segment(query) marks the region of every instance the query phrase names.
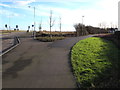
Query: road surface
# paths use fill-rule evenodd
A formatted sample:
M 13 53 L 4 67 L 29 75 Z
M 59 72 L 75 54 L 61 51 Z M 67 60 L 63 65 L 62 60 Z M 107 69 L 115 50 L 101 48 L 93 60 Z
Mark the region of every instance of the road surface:
M 67 38 L 63 40 L 59 40 L 54 42 L 42 42 L 28 38 L 23 39 L 25 38 L 19 39 L 21 40 L 21 44 L 17 47 L 8 53 L 4 55 L 3 56 L 3 61 L 2 59 L 3 67 L 3 80 L 2 82 L 3 88 L 75 88 L 77 87 L 76 82 L 71 69 L 70 60 L 70 52 L 71 48 L 74 44 L 80 40 L 93 36 L 91 35 L 88 36 L 87 36 Z
M 15 36 L 19 36 L 18 37 L 27 33 L 24 31 L 22 32 L 13 32 L 6 34 L 0 34 L 0 39 L 4 38 L 2 39 L 7 38 L 14 38 Z
M 0 52 L 1 52 L 7 48 L 13 45 L 14 41 L 14 38 L 15 36 L 20 37 L 26 35 L 26 32 L 10 32 L 12 33 L 4 34 L 0 34 Z

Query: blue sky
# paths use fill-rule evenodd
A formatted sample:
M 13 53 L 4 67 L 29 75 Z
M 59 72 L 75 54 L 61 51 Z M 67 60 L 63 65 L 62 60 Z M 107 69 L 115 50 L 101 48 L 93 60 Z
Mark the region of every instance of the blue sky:
M 35 7 L 35 14 L 36 30 L 38 30 L 39 25 L 42 20 L 42 30 L 49 30 L 49 20 L 50 10 L 54 11 L 53 12 L 53 18 L 55 21 L 53 28 L 52 26 L 52 31 L 58 31 L 59 29 L 59 17 L 61 17 L 62 25 L 62 31 L 73 31 L 75 30 L 73 26 L 74 24 L 78 23 L 82 23 L 82 16 L 84 16 L 83 21 L 84 24 L 86 25 L 90 25 L 98 27 L 101 22 L 102 26 L 100 27 L 117 27 L 118 19 L 118 1 L 120 0 L 1 0 L 0 5 L 0 21 L 1 21 L 0 25 L 0 29 L 5 29 L 5 24 L 8 24 L 9 27 L 9 24 L 11 28 L 15 28 L 16 25 L 18 25 L 20 29 L 25 30 L 27 30 L 28 26 L 31 26 L 34 22 L 34 11 L 33 7 Z M 28 8 L 28 6 L 31 6 L 31 8 Z M 31 29 L 32 31 L 32 28 Z

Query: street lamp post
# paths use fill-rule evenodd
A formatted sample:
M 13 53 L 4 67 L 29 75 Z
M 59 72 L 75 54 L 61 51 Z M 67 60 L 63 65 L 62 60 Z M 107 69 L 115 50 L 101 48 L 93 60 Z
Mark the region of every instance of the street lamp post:
M 84 16 L 82 16 L 82 34 L 84 34 L 83 31 L 83 20 Z
M 9 16 L 9 32 L 10 30 L 10 14 Z
M 34 27 L 33 36 L 34 40 L 36 38 L 35 35 L 36 37 L 35 25 L 36 24 L 35 21 L 35 7 L 32 7 L 34 10 Z M 32 6 L 28 6 L 30 9 L 31 7 Z
M 60 27 L 60 34 L 62 37 L 61 28 L 61 17 L 59 17 L 60 21 L 60 22 L 59 25 L 60 23 L 59 29 Z
M 83 20 L 84 16 L 82 16 L 82 23 L 83 25 Z

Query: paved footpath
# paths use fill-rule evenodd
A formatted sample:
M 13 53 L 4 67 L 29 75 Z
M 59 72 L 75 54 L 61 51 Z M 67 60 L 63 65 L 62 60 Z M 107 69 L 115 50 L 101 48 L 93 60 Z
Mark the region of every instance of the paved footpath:
M 14 39 L 4 39 L 6 40 L 2 40 L 2 49 L 0 51 L 1 52 L 7 48 L 13 45 Z
M 71 47 L 77 42 L 88 37 L 89 37 L 93 36 L 91 35 L 87 36 L 67 38 L 63 40 L 59 40 L 54 42 L 42 42 L 35 40 L 34 40 L 31 38 L 24 38 L 20 39 L 21 41 L 20 45 L 16 47 L 16 48 L 4 55 L 3 55 L 2 59 L 3 58 L 2 62 L 3 64 L 3 77 L 2 84 L 3 88 L 75 88 L 77 87 L 76 82 L 73 76 L 70 65 L 70 58 L 69 56 Z

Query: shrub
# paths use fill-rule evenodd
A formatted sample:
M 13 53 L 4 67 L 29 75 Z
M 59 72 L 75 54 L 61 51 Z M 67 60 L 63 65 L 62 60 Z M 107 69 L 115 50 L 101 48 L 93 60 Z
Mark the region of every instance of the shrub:
M 65 38 L 63 37 L 36 37 L 37 40 L 45 42 L 52 42 L 57 40 L 61 40 Z

